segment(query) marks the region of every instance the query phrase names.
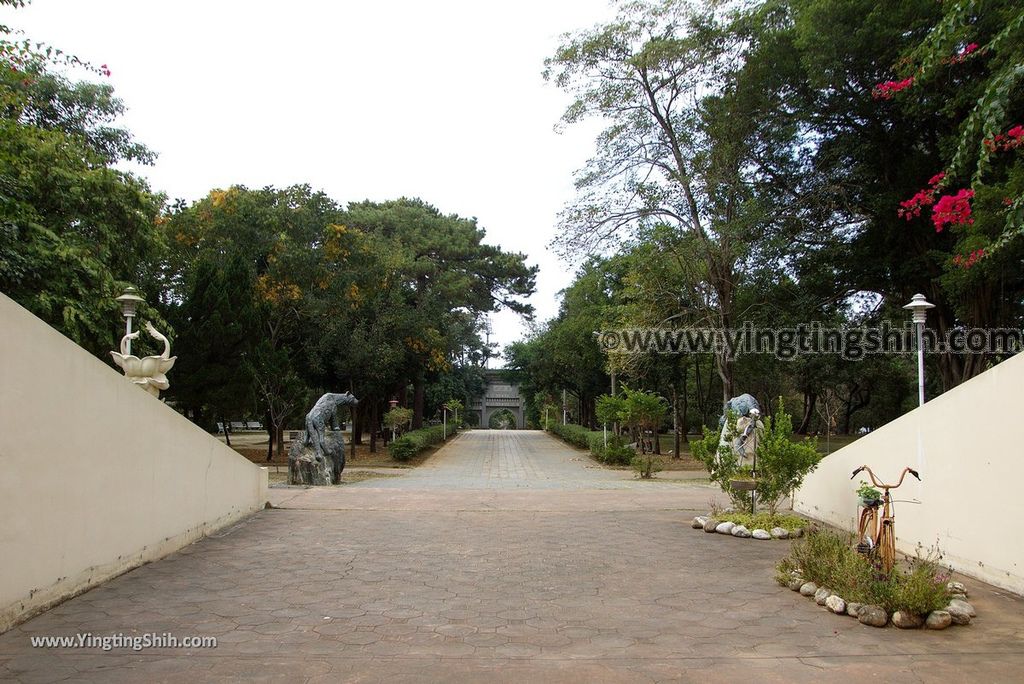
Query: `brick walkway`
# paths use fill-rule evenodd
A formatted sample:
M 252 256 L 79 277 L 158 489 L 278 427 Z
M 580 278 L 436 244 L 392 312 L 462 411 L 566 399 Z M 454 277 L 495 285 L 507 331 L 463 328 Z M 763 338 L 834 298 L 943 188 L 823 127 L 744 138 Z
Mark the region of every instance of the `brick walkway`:
M 677 681 L 797 682 L 917 679 L 928 681 L 1006 681 L 1018 679 L 1024 660 L 1024 602 L 975 582 L 967 582 L 980 615 L 971 626 L 934 633 L 867 628 L 852 619 L 832 616 L 772 582 L 772 567 L 789 542 L 759 542 L 705 534 L 688 528 L 692 511 L 704 509 L 715 490 L 705 487 L 623 481 L 621 473 L 583 467 L 590 463 L 541 433 L 467 433 L 409 476 L 336 488 L 272 490 L 277 506 L 165 559 L 123 575 L 0 636 L 0 680 L 138 682 L 264 681 L 357 682 L 484 681 Z M 30 649 L 30 635 L 110 634 L 115 632 L 218 636 L 219 647 L 211 650 L 82 651 Z

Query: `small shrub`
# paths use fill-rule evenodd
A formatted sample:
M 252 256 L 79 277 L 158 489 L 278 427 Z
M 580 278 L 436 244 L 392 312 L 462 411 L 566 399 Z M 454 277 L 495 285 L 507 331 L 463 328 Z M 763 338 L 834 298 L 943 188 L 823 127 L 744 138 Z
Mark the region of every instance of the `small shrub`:
M 790 570 L 798 570 L 804 579 L 828 588 L 848 601 L 879 605 L 891 614 L 898 610 L 920 615 L 941 609 L 949 603 L 949 593 L 946 586 L 950 574 L 937 562 L 937 553 L 933 552 L 923 558 L 919 553 L 906 571 L 896 568 L 887 576 L 879 572 L 869 559 L 852 549 L 852 537 L 827 531 L 811 530 L 806 536 L 793 544 L 790 554 L 777 565 L 776 579 L 783 584 L 788 580 Z
M 389 444 L 389 452 L 394 460 L 401 461 L 408 461 L 417 454 L 430 446 L 443 442 L 445 435 L 444 426 L 438 425 L 411 431 Z M 454 431 L 449 427 L 448 432 L 450 437 Z
M 404 462 L 409 460 L 414 457 L 417 452 L 416 444 L 407 437 L 404 436 L 393 441 L 389 445 L 389 452 L 392 458 L 397 461 Z
M 721 520 L 727 520 L 746 527 L 751 530 L 760 528 L 761 529 L 770 530 L 775 527 L 780 527 L 789 531 L 806 527 L 808 523 L 803 519 L 795 515 L 763 512 L 752 515 L 748 512 L 721 514 Z
M 653 474 L 662 470 L 664 465 L 661 459 L 654 457 L 650 454 L 645 454 L 641 455 L 637 455 L 633 457 L 630 464 L 639 477 L 643 479 L 649 479 L 653 477 Z
M 950 593 L 947 588 L 949 573 L 939 565 L 937 551 L 933 550 L 926 556 L 921 556 L 919 551 L 917 556 L 911 560 L 909 569 L 904 573 L 894 572 L 896 580 L 889 607 L 893 610 L 899 610 L 921 615 L 944 608 L 949 603 Z
M 605 446 L 606 435 L 602 431 L 589 432 L 589 448 L 595 459 L 602 463 L 609 465 L 629 465 L 635 453 L 633 449 L 627 446 L 624 438 L 619 435 L 607 434 L 607 446 Z
M 550 426 L 550 431 L 563 440 L 570 444 L 579 448 L 586 449 L 590 449 L 590 439 L 591 431 L 581 426 L 572 424 L 554 424 Z
M 613 465 L 622 466 L 630 464 L 636 453 L 634 449 L 624 445 L 614 447 L 610 445 L 607 449 L 603 450 L 600 460 L 607 465 Z

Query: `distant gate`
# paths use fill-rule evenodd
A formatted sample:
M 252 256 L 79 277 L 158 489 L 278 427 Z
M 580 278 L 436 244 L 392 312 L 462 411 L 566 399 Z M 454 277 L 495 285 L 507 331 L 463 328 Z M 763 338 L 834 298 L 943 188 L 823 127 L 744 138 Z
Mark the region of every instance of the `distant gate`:
M 488 428 L 492 416 L 499 411 L 506 410 L 513 414 L 515 418 L 515 425 L 517 429 L 524 427 L 525 409 L 525 403 L 519 392 L 518 384 L 511 382 L 504 378 L 501 370 L 493 370 L 489 369 L 484 371 L 485 384 L 483 396 L 475 398 L 470 402 L 469 409 L 479 416 L 479 427 Z

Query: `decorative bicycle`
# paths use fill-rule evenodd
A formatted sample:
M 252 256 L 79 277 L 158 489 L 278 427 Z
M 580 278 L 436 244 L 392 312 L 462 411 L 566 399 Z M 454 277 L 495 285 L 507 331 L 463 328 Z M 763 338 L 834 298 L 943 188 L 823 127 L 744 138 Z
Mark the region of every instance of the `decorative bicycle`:
M 882 572 L 889 575 L 896 561 L 895 539 L 895 516 L 890 490 L 901 486 L 908 472 L 920 481 L 918 472 L 908 467 L 904 468 L 897 484 L 886 484 L 879 481 L 869 467 L 862 466 L 853 471 L 851 480 L 863 471 L 867 472 L 874 486 L 880 488 L 883 492 L 881 498 L 870 501 L 864 501 L 859 521 L 857 551 L 875 560 Z

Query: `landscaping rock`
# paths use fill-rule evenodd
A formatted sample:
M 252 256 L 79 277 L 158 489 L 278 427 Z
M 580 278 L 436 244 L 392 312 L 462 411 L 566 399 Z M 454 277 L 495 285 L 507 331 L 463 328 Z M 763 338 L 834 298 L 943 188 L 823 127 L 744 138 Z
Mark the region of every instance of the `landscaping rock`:
M 840 615 L 844 614 L 846 610 L 846 602 L 839 596 L 833 594 L 826 599 L 825 604 L 828 610 L 835 614 Z
M 955 581 L 951 581 L 947 583 L 947 590 L 954 594 L 962 594 L 965 598 L 969 595 L 965 586 L 965 585 L 960 582 Z
M 716 527 L 716 532 L 720 534 L 731 534 L 732 530 L 736 526 L 735 523 L 729 522 L 720 522 Z
M 705 523 L 703 528 L 705 532 L 710 533 L 714 533 L 719 523 L 720 522 L 712 518 L 709 518 Z
M 805 596 L 810 597 L 814 596 L 816 591 L 818 590 L 818 586 L 813 582 L 806 582 L 800 587 L 799 591 L 801 595 Z
M 814 598 L 815 602 L 819 605 L 824 605 L 828 597 L 832 595 L 832 591 L 824 587 L 820 587 L 814 594 Z
M 799 538 L 803 536 L 804 532 L 803 528 L 797 528 L 789 531 L 789 536 L 792 538 Z
M 846 608 L 847 615 L 857 618 L 863 606 L 863 604 L 855 602 L 847 603 Z
M 789 533 L 786 529 L 779 527 L 775 527 L 770 530 L 771 536 L 776 539 L 786 539 L 789 537 Z
M 950 613 L 946 611 L 934 611 L 929 613 L 925 622 L 926 629 L 940 630 L 949 627 L 952 622 L 952 618 Z
M 767 540 L 771 539 L 771 535 L 766 531 L 762 529 L 755 529 L 752 533 L 752 538 L 762 540 Z
M 952 602 L 946 609 L 945 612 L 948 612 L 951 618 L 952 624 L 962 625 L 966 625 L 970 624 L 971 618 L 970 612 L 964 607 L 964 603 L 960 601 L 957 601 L 955 606 Z
M 787 584 L 788 588 L 794 591 L 799 591 L 802 586 L 804 582 L 803 578 L 798 577 L 794 577 L 789 580 Z
M 896 611 L 892 617 L 892 621 L 895 626 L 901 629 L 919 629 L 924 623 L 924 617 L 913 613 L 902 611 Z
M 954 593 L 950 594 L 950 601 L 954 600 L 958 600 L 966 602 L 967 600 L 967 596 L 963 594 Z
M 956 606 L 961 608 L 965 610 L 972 618 L 977 616 L 976 610 L 974 608 L 971 604 L 967 602 L 962 600 L 955 599 L 950 602 L 950 606 Z
M 885 610 L 879 606 L 873 605 L 866 605 L 861 607 L 858 615 L 858 619 L 861 624 L 877 627 L 885 627 L 888 622 L 888 615 Z
M 750 531 L 743 525 L 736 525 L 731 532 L 732 536 L 743 538 L 749 538 L 751 535 Z
M 697 529 L 702 529 L 707 521 L 707 517 L 703 516 L 698 516 L 693 519 L 692 524 L 692 528 Z

